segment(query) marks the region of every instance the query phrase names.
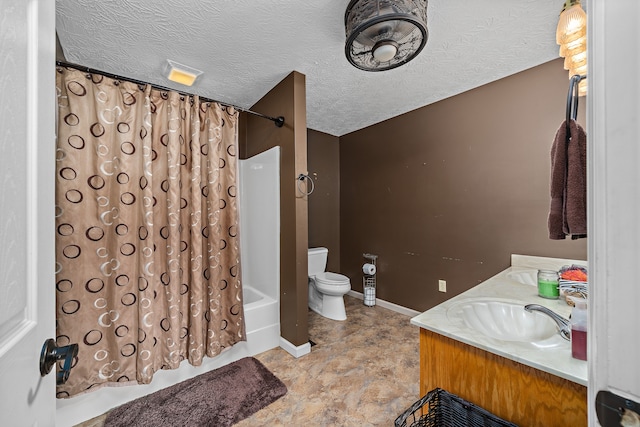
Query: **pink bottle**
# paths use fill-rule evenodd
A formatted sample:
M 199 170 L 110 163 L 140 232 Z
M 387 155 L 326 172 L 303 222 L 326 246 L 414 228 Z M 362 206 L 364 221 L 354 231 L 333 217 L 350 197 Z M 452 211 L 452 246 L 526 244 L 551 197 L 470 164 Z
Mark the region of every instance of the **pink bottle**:
M 574 303 L 571 315 L 571 336 L 572 356 L 577 359 L 583 360 L 587 361 L 587 327 L 588 321 L 587 300 L 585 299 L 568 296 Z

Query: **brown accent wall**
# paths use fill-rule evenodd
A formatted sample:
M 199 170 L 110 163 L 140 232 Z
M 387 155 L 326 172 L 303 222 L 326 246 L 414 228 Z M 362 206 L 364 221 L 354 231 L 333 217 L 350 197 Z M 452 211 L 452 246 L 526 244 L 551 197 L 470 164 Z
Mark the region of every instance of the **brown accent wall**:
M 275 146 L 281 146 L 281 171 L 280 175 L 281 209 L 281 255 L 280 267 L 281 323 L 281 336 L 298 347 L 308 342 L 308 283 L 307 260 L 308 236 L 308 218 L 307 197 L 299 197 L 295 178 L 301 173 L 307 174 L 307 144 L 305 76 L 293 71 L 250 109 L 274 117 L 285 116 L 285 125 L 281 128 L 276 127 L 273 122 L 252 115 L 244 114 L 246 125 L 239 131 L 240 151 L 241 158 L 251 157 Z
M 315 188 L 313 193 L 309 197 L 308 205 L 309 211 L 309 247 L 326 247 L 328 251 L 327 271 L 340 272 L 340 155 L 339 138 L 317 131 L 309 130 L 307 136 L 309 176 L 313 179 Z
M 530 255 L 587 259 L 586 239 L 553 241 L 548 238 L 547 219 L 549 203 L 550 149 L 555 134 L 565 115 L 568 75 L 559 59 L 344 136 L 340 138 L 340 272 L 350 277 L 353 290 L 362 291 L 362 252 L 378 254 L 377 297 L 421 312 L 472 287 L 509 266 L 511 253 Z M 447 280 L 447 293 L 438 292 L 438 279 Z M 585 102 L 582 98 L 579 121 L 584 122 Z

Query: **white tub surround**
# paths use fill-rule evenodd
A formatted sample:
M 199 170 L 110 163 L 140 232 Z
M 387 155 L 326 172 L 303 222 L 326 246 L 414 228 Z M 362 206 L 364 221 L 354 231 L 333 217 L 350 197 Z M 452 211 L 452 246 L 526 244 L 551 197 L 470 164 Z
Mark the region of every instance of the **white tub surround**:
M 567 319 L 572 309 L 562 299 L 554 300 L 538 297 L 536 284 L 520 284 L 539 269 L 549 269 L 558 270 L 565 265 L 577 264 L 587 266 L 585 261 L 517 255 L 512 255 L 512 266 L 469 290 L 411 319 L 411 324 L 517 362 L 557 376 L 582 385 L 587 386 L 588 363 L 572 358 L 570 342 L 561 338 L 559 334 L 555 334 L 552 338 L 534 343 L 529 342 L 505 341 L 491 338 L 465 325 L 463 320 L 453 314 L 456 308 L 465 301 L 486 300 L 513 302 L 524 305 L 531 304 L 538 304 L 546 307 Z
M 266 151 L 244 160 L 239 160 L 240 216 L 242 279 L 247 340 L 262 352 L 279 346 L 280 336 L 280 184 L 280 147 L 274 147 Z

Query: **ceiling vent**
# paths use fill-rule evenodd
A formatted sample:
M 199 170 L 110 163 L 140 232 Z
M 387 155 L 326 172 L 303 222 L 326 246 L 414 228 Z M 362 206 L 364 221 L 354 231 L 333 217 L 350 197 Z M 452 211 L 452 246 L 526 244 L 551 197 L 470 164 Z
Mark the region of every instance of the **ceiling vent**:
M 345 23 L 346 37 L 345 54 L 350 63 L 357 68 L 367 71 L 384 71 L 398 67 L 410 61 L 417 56 L 424 47 L 428 39 L 427 20 L 427 0 L 351 0 L 345 12 Z

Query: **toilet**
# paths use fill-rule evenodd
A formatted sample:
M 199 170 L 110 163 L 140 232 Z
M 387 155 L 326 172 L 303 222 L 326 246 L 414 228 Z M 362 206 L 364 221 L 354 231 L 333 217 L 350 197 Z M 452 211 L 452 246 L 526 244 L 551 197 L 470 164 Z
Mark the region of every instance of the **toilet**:
M 347 319 L 346 314 L 343 297 L 351 288 L 349 278 L 343 275 L 331 272 L 325 272 L 328 254 L 328 248 L 308 248 L 308 265 L 309 287 L 308 305 L 310 309 L 327 318 L 342 321 Z

